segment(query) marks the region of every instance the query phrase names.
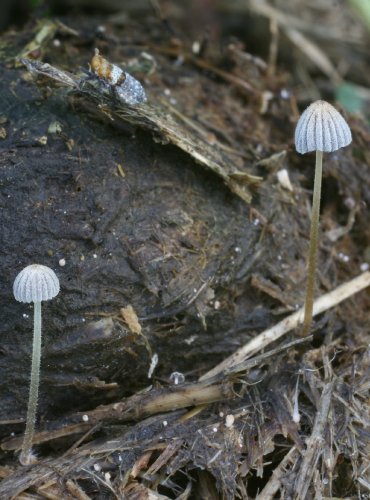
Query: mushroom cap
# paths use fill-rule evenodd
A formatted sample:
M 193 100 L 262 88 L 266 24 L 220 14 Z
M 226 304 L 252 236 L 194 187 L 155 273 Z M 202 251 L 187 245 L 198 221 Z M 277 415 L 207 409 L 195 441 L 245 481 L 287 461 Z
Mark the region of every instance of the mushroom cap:
M 347 123 L 343 117 L 332 105 L 327 102 L 322 100 L 318 100 L 307 107 L 301 116 L 297 124 L 295 132 L 295 140 L 296 150 L 302 154 L 313 151 L 332 152 L 346 146 L 351 143 L 352 137 L 350 129 Z
M 31 302 L 39 302 L 49 300 L 53 298 L 58 294 L 60 289 L 59 280 L 54 271 L 45 265 L 33 264 L 24 268 L 16 277 L 13 286 L 13 291 L 15 299 L 20 302 L 30 303 Z

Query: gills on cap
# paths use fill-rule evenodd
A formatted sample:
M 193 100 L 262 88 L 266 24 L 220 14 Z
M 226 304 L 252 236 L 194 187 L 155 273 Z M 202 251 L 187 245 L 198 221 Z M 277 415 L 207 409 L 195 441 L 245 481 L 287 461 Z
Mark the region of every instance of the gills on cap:
M 302 114 L 297 124 L 295 135 L 295 140 L 296 150 L 302 154 L 313 151 L 332 152 L 346 146 L 351 143 L 352 137 L 350 129 L 347 123 L 341 114 L 330 104 L 322 100 L 318 100 L 310 105 Z
M 17 301 L 27 303 L 34 302 L 38 302 L 50 300 L 58 294 L 60 289 L 59 280 L 53 270 L 46 266 L 37 264 L 32 264 L 23 269 L 17 276 L 14 282 L 13 289 L 14 296 Z

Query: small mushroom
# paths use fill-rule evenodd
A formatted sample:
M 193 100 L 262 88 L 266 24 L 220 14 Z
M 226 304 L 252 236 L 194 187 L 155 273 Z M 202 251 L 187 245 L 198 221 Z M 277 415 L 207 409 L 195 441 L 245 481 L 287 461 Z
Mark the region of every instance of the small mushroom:
M 312 207 L 310 239 L 308 262 L 306 294 L 302 335 L 308 335 L 312 321 L 316 269 L 317 261 L 317 254 L 319 221 L 321 192 L 322 174 L 322 166 L 323 152 L 332 152 L 346 146 L 351 143 L 352 139 L 350 128 L 341 114 L 330 104 L 322 100 L 318 100 L 310 105 L 302 114 L 297 124 L 295 132 L 295 142 L 296 150 L 302 154 L 316 150 L 316 157 L 314 187 Z
M 20 456 L 20 463 L 23 465 L 28 465 L 34 461 L 34 456 L 32 453 L 32 444 L 35 426 L 37 404 L 38 400 L 41 351 L 41 331 L 42 327 L 41 312 L 41 302 L 54 298 L 59 292 L 60 287 L 58 278 L 52 269 L 46 266 L 37 264 L 32 264 L 23 269 L 17 276 L 14 282 L 13 289 L 14 296 L 17 301 L 27 303 L 34 302 L 34 328 L 32 362 L 30 388 L 27 415 L 26 428 Z

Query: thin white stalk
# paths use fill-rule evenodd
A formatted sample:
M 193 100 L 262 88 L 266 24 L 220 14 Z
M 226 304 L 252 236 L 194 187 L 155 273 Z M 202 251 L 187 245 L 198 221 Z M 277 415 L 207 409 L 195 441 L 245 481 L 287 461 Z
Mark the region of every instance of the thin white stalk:
M 34 326 L 33 343 L 32 362 L 30 386 L 26 426 L 22 449 L 20 456 L 20 462 L 23 466 L 32 463 L 32 443 L 34 434 L 38 399 L 40 371 L 41 349 L 41 330 L 42 326 L 41 309 L 41 302 L 34 302 Z
M 309 334 L 312 321 L 313 306 L 316 276 L 319 229 L 320 204 L 321 196 L 322 174 L 322 167 L 323 151 L 316 151 L 315 177 L 314 182 L 314 187 L 312 207 L 310 239 L 308 259 L 307 274 L 306 297 L 304 311 L 304 319 L 302 331 L 302 336 L 305 336 Z

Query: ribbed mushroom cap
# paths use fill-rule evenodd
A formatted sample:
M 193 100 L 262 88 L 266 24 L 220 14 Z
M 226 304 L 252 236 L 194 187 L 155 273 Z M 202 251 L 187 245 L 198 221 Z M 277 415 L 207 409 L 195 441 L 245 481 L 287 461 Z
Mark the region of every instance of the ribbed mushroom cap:
M 46 266 L 37 264 L 32 264 L 23 269 L 17 276 L 14 281 L 13 290 L 14 296 L 17 301 L 26 303 L 35 302 L 39 302 L 49 300 L 53 298 L 58 294 L 60 289 L 59 280 L 53 270 Z
M 302 114 L 297 124 L 295 132 L 295 140 L 296 150 L 301 154 L 313 151 L 332 152 L 346 146 L 351 143 L 352 139 L 350 128 L 341 114 L 330 104 L 325 101 L 319 100 L 310 105 Z

